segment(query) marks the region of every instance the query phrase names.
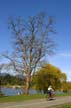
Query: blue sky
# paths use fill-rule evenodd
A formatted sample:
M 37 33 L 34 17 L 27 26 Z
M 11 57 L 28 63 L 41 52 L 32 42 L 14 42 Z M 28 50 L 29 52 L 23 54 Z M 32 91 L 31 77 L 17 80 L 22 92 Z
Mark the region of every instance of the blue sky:
M 47 13 L 55 18 L 56 23 L 55 27 L 57 31 L 57 33 L 55 37 L 55 40 L 58 45 L 57 50 L 56 56 L 55 54 L 54 56 L 49 58 L 50 63 L 60 68 L 63 73 L 64 71 L 67 75 L 69 81 L 71 81 L 71 0 L 0 0 L 0 52 L 7 50 L 11 50 L 11 34 L 9 30 L 8 29 L 8 17 L 10 16 L 14 16 L 14 17 L 18 16 L 22 16 L 23 18 L 27 18 L 29 16 L 35 15 L 41 11 L 46 11 Z

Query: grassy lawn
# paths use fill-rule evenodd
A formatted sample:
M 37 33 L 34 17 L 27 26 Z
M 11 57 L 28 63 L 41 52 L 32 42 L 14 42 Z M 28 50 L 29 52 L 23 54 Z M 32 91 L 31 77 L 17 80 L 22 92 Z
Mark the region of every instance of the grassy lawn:
M 71 108 L 71 103 L 67 103 L 68 104 L 58 105 L 60 106 L 49 107 L 52 108 Z
M 71 92 L 67 92 L 69 93 L 57 94 L 55 95 L 57 96 L 71 96 Z
M 32 95 L 23 95 L 11 96 L 1 96 L 0 99 L 0 103 L 9 102 L 13 102 L 22 101 L 34 99 L 38 99 L 45 98 L 45 97 L 44 93 L 43 95 L 39 94 L 36 94 Z
M 42 99 L 46 98 L 46 95 L 42 94 L 37 94 L 29 95 L 21 94 L 23 95 L 10 96 L 0 96 L 0 103 L 9 102 L 13 102 L 22 101 L 34 99 L 38 99 L 42 98 Z M 56 95 L 56 97 L 59 96 L 70 96 L 71 94 L 71 93 L 65 93 L 67 94 L 62 94 Z

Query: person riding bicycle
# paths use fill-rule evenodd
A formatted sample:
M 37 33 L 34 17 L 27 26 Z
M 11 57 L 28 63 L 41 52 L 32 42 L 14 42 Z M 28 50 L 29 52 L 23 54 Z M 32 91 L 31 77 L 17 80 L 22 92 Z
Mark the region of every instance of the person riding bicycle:
M 53 98 L 54 91 L 51 85 L 48 87 L 48 92 L 49 98 Z

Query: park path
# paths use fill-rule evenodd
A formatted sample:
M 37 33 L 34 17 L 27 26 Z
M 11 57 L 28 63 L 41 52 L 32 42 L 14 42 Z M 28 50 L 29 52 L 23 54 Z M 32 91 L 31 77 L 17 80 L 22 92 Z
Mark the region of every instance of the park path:
M 58 97 L 54 100 L 48 101 L 45 100 L 47 99 L 39 99 L 26 101 L 18 102 L 4 103 L 0 103 L 0 108 L 48 108 L 49 107 L 58 105 L 71 102 L 71 96 L 66 96 L 64 97 Z

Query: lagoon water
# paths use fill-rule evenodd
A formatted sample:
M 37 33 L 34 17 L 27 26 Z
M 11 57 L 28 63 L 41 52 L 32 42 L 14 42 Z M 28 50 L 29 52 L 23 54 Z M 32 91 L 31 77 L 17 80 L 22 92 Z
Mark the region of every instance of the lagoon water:
M 21 89 L 17 89 L 7 88 L 3 87 L 5 88 L 1 88 L 2 93 L 7 96 L 10 95 L 18 95 L 18 93 L 23 93 L 23 90 Z
M 2 93 L 7 96 L 18 95 L 18 93 L 19 93 L 23 94 L 24 92 L 24 90 L 23 89 L 15 88 L 17 89 L 3 87 L 4 88 L 1 88 Z M 38 94 L 36 93 L 40 94 L 43 94 L 43 90 L 42 92 L 34 90 L 30 89 L 32 90 L 29 90 L 29 94 Z M 57 91 L 56 94 L 63 94 L 65 93 L 61 92 Z
M 23 91 L 25 90 L 21 89 L 16 88 L 18 89 L 8 88 L 2 87 L 4 88 L 1 88 L 2 93 L 7 96 L 16 95 L 18 95 L 18 93 L 22 93 L 21 94 L 25 92 Z M 32 94 L 36 94 L 38 92 L 35 90 L 29 90 L 29 93 Z

